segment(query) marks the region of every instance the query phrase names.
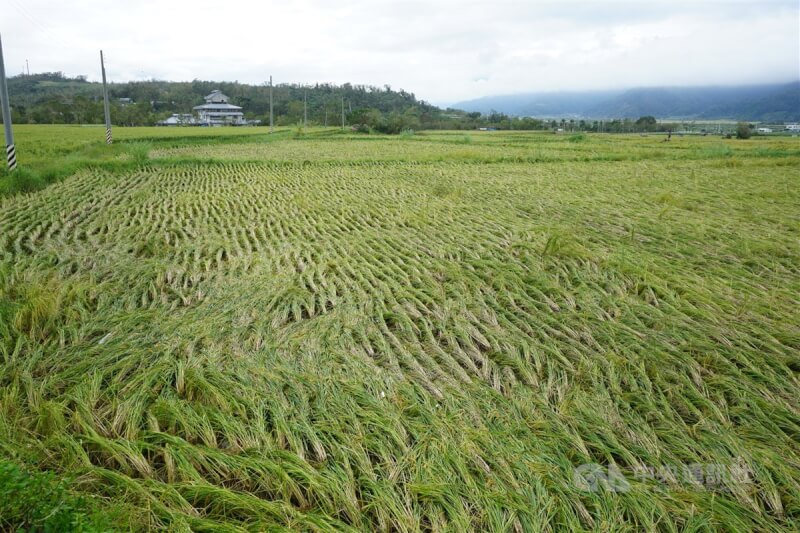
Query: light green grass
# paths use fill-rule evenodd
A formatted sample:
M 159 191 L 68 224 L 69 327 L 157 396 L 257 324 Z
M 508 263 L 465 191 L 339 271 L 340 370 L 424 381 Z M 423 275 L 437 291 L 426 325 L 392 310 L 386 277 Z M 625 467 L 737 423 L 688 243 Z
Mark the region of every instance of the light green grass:
M 800 318 L 800 144 L 792 139 L 758 141 L 589 135 L 577 142 L 556 135 L 489 132 L 418 133 L 406 139 L 311 130 L 298 139 L 284 132 L 270 140 L 263 130 L 215 130 L 192 140 L 170 130 L 117 130 L 125 165 L 78 165 L 74 174 L 42 190 L 0 200 L 0 456 L 31 469 L 54 471 L 72 480 L 70 490 L 130 511 L 126 521 L 133 529 L 436 531 L 796 530 L 800 524 Z M 753 482 L 707 487 L 632 478 L 629 492 L 585 492 L 573 479 L 574 468 L 584 463 L 615 464 L 627 474 L 639 466 L 741 463 L 753 471 Z M 45 144 L 49 134 L 70 129 L 34 129 L 18 134 Z

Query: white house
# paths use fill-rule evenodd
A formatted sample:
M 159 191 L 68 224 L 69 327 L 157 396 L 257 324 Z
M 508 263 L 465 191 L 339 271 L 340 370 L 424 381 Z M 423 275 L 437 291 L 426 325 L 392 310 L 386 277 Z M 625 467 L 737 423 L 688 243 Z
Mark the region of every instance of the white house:
M 197 122 L 201 125 L 213 126 L 230 125 L 244 125 L 248 124 L 244 117 L 241 107 L 233 105 L 228 103 L 228 97 L 217 89 L 205 97 L 206 104 L 196 106 L 192 109 L 198 114 L 198 118 Z
M 785 130 L 790 131 L 796 132 L 800 132 L 800 124 L 786 124 L 785 126 Z
M 191 114 L 174 114 L 166 119 L 157 123 L 157 125 L 162 126 L 187 126 L 196 125 L 197 123 L 194 116 Z
M 764 127 L 759 127 L 758 129 L 757 127 L 757 132 L 761 134 L 768 134 L 773 132 L 774 131 L 770 128 Z

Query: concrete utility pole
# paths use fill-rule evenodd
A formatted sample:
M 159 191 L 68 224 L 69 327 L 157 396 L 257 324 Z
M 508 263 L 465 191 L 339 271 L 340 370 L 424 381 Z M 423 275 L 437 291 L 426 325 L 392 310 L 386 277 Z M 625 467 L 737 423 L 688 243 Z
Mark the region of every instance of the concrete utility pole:
M 29 62 L 27 58 L 26 60 L 26 68 L 27 76 L 30 76 Z
M 344 132 L 345 126 L 345 119 L 344 102 L 344 98 L 342 95 L 341 100 L 341 128 Z
M 270 111 L 269 122 L 269 132 L 272 133 L 273 131 L 273 84 L 272 77 L 270 74 L 269 87 L 269 107 Z
M 112 138 L 111 123 L 109 101 L 106 78 L 106 73 L 104 65 L 104 59 L 102 49 L 100 52 L 103 89 L 104 107 L 106 134 L 106 142 L 108 145 L 112 145 Z
M 307 126 L 307 88 L 304 87 L 304 120 L 303 124 L 304 130 Z
M 0 38 L 0 99 L 2 106 L 2 113 L 6 144 L 7 162 L 9 170 L 12 171 L 16 169 L 16 158 L 12 127 L 11 117 L 3 56 L 2 43 Z

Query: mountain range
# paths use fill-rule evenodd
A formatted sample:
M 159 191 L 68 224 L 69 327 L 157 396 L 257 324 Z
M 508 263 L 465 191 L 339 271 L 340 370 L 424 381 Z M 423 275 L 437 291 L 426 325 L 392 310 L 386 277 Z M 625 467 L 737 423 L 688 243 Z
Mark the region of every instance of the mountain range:
M 555 118 L 635 118 L 648 115 L 663 119 L 680 119 L 703 120 L 724 119 L 769 122 L 800 121 L 800 80 L 792 83 L 739 86 L 671 87 L 656 87 L 615 90 L 544 92 L 494 96 L 489 96 L 453 104 L 452 108 L 486 113 L 493 111 L 519 116 Z

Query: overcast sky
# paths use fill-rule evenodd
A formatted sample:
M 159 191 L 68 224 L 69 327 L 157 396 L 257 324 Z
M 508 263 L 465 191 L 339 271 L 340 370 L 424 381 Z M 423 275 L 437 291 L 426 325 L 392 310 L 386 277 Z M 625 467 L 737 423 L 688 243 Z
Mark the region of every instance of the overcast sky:
M 8 75 L 21 74 L 28 59 L 31 72 L 56 71 L 99 79 L 99 48 L 106 52 L 108 76 L 114 81 L 156 79 L 177 80 L 223 80 L 262 84 L 271 73 L 277 82 L 348 82 L 402 88 L 432 103 L 443 104 L 481 96 L 536 91 L 671 85 L 733 84 L 790 81 L 800 78 L 800 2 L 796 0 L 545 1 L 467 0 L 390 1 L 260 0 L 256 1 L 158 0 L 119 1 L 111 0 L 0 0 L 0 25 Z

